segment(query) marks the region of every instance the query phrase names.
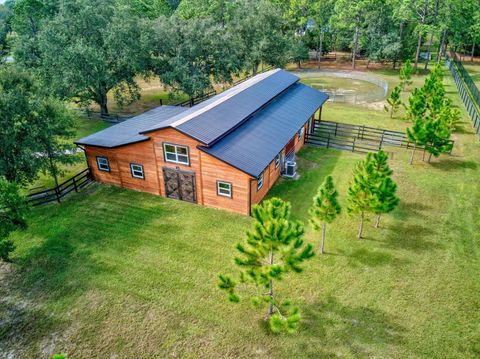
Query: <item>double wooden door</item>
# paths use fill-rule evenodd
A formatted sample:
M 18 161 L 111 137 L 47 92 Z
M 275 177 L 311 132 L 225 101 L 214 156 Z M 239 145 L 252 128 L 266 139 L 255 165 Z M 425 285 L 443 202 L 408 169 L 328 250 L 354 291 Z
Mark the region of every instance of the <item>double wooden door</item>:
M 193 172 L 183 171 L 177 169 L 167 168 L 163 168 L 163 172 L 165 185 L 166 196 L 169 198 L 177 199 L 196 203 L 196 198 L 195 175 Z

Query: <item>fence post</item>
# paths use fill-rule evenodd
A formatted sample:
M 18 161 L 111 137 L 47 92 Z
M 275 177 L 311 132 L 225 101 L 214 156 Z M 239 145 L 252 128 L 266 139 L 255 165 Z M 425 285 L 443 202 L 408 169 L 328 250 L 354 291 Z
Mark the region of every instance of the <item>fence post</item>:
M 356 139 L 354 136 L 352 148 L 352 152 L 356 151 L 355 150 Z
M 59 200 L 61 199 L 58 188 L 59 187 L 55 187 L 55 195 L 58 203 L 62 202 Z
M 73 177 L 73 183 L 75 192 L 78 192 L 78 190 L 75 177 Z
M 383 130 L 379 145 L 379 150 L 383 149 L 382 148 L 382 145 L 384 140 L 385 130 Z
M 329 148 L 330 142 L 330 132 L 328 135 L 327 144 L 327 148 Z
M 337 136 L 338 123 L 337 121 L 335 128 L 335 136 Z
M 160 98 L 160 106 L 163 106 L 163 100 L 164 99 Z

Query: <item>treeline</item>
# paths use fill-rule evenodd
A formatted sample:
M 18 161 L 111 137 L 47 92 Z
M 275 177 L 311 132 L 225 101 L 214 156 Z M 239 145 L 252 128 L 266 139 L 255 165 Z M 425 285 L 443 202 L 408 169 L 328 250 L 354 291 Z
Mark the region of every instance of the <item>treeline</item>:
M 261 64 L 281 67 L 290 62 L 300 62 L 307 59 L 311 50 L 316 51 L 319 67 L 323 54 L 336 50 L 350 51 L 353 69 L 360 55 L 370 61 L 392 62 L 394 66 L 408 58 L 412 58 L 416 70 L 423 54 L 426 69 L 431 54 L 441 55 L 448 44 L 458 49 L 475 48 L 480 32 L 480 6 L 477 0 L 359 0 L 107 0 L 7 0 L 6 4 L 0 7 L 0 50 L 2 56 L 12 54 L 17 64 L 33 74 L 59 99 L 86 104 L 97 103 L 104 115 L 108 113 L 108 95 L 111 91 L 120 104 L 127 104 L 139 98 L 140 90 L 136 81 L 138 77 L 157 77 L 174 92 L 182 92 L 193 98 L 211 89 L 214 83 L 231 82 L 234 77 L 244 72 L 255 73 Z

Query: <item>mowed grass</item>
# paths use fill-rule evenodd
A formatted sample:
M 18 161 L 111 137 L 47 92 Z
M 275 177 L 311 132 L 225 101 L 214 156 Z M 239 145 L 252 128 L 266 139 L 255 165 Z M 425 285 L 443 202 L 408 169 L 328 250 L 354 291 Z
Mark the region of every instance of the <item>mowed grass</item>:
M 465 68 L 468 72 L 478 88 L 480 88 L 480 63 L 476 62 L 472 63 L 467 60 L 462 62 Z
M 11 354 L 18 358 L 47 357 L 54 352 L 66 353 L 72 358 L 112 357 L 125 358 L 178 357 L 197 358 L 228 358 L 417 357 L 467 358 L 480 356 L 480 263 L 478 209 L 480 194 L 478 185 L 480 148 L 465 116 L 464 130 L 456 134 L 453 155 L 434 159 L 431 165 L 421 162 L 421 152 L 411 167 L 407 163 L 410 152 L 390 150 L 401 203 L 395 211 L 383 218 L 380 229 L 374 229 L 370 218 L 366 225 L 364 241 L 355 240 L 358 218 L 343 213 L 327 230 L 326 254 L 304 264 L 304 274 L 287 276 L 277 289 L 281 298 L 290 298 L 301 307 L 303 319 L 299 332 L 294 335 L 274 335 L 268 332 L 262 320 L 264 313 L 251 308 L 247 300 L 233 306 L 216 287 L 217 274 L 233 272 L 234 244 L 243 239 L 245 231 L 251 226 L 251 218 L 127 190 L 96 184 L 61 204 L 38 208 L 31 214 L 28 230 L 12 235 L 18 247 L 14 255 L 14 264 L 1 266 L 0 333 L 0 356 Z M 317 148 L 306 148 L 299 153 L 300 180 L 279 180 L 269 194 L 291 201 L 294 218 L 306 221 L 311 199 L 326 175 L 331 174 L 338 186 L 341 204 L 346 205 L 346 191 L 353 166 L 363 155 Z M 386 113 L 363 107 L 327 104 L 323 115 L 329 119 L 368 124 L 390 128 L 403 128 L 409 124 L 397 119 L 390 120 Z M 307 227 L 305 239 L 318 249 L 320 235 Z M 447 90 L 458 106 L 452 80 L 447 77 Z

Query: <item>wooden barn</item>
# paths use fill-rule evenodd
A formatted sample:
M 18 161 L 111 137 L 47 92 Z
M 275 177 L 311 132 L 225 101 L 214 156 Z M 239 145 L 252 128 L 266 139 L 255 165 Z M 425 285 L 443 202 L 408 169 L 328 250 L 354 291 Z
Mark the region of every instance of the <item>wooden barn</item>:
M 191 108 L 168 106 L 162 106 L 75 142 L 84 148 L 92 175 L 96 181 L 226 210 L 249 215 L 252 204 L 259 203 L 280 175 L 295 176 L 295 154 L 304 145 L 306 132 L 314 129 L 315 114 L 327 100 L 328 95 L 300 83 L 298 77 L 285 71 L 277 69 L 256 76 Z

